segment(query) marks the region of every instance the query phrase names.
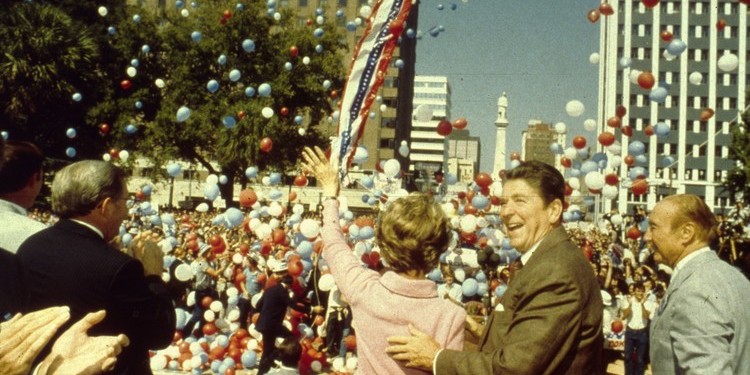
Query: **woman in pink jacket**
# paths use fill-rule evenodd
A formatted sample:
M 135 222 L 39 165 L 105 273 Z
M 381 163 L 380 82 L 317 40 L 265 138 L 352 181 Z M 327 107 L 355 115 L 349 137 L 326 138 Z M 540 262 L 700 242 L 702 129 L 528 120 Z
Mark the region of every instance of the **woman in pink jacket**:
M 322 237 L 324 245 L 322 253 L 341 292 L 351 304 L 357 334 L 358 374 L 423 374 L 422 371 L 407 368 L 386 354 L 388 336 L 408 335 L 408 324 L 412 325 L 433 337 L 445 347 L 460 350 L 463 346 L 463 336 L 466 314 L 463 309 L 443 299 L 438 298 L 436 284 L 424 276 L 438 265 L 440 254 L 446 250 L 451 237 L 449 221 L 442 209 L 431 197 L 424 195 L 412 195 L 391 202 L 382 214 L 376 229 L 376 242 L 382 258 L 390 269 L 382 274 L 362 267 L 347 243 L 339 223 L 338 205 L 339 182 L 337 168 L 331 166 L 322 150 L 317 147 L 313 150 L 306 147 L 303 153 L 303 167 L 317 178 L 323 189 L 324 200 Z

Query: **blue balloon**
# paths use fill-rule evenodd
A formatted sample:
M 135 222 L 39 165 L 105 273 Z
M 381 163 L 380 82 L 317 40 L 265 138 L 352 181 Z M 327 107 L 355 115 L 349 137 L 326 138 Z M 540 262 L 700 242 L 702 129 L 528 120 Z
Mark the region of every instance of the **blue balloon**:
M 585 159 L 589 157 L 589 149 L 587 148 L 581 148 L 583 149 L 579 149 L 576 151 L 579 159 Z
M 136 133 L 138 129 L 136 125 L 132 124 L 128 124 L 125 128 L 124 130 L 127 134 L 131 135 Z
M 229 78 L 232 82 L 236 82 L 237 81 L 241 78 L 241 74 L 239 70 L 235 69 L 232 69 L 229 74 Z
M 669 53 L 674 56 L 678 56 L 679 55 L 686 50 L 687 46 L 685 42 L 679 39 L 673 39 L 667 46 L 666 48 Z
M 346 27 L 347 31 L 352 32 L 353 32 L 356 30 L 357 26 L 355 22 L 351 21 L 349 21 L 348 23 L 347 21 Z
M 167 173 L 168 175 L 173 178 L 177 177 L 181 172 L 181 167 L 179 164 L 175 163 L 171 163 L 166 166 Z
M 377 204 L 378 200 L 376 197 L 370 197 L 367 202 L 367 204 L 371 206 L 375 206 Z
M 246 350 L 242 355 L 241 358 L 241 362 L 243 366 L 247 369 L 252 368 L 256 366 L 257 359 L 257 355 L 255 351 L 250 350 Z
M 291 62 L 286 62 L 284 65 L 284 69 L 287 71 L 291 71 L 293 68 L 293 66 Z
M 323 36 L 324 32 L 325 31 L 321 28 L 317 28 L 313 31 L 313 35 L 317 38 L 321 38 Z
M 268 193 L 268 195 L 271 200 L 278 200 L 282 198 L 283 194 L 284 193 L 280 190 L 275 188 L 273 189 L 271 189 Z
M 482 296 L 486 295 L 489 289 L 489 287 L 487 283 L 485 282 L 479 282 L 478 284 L 477 293 L 475 294 Z
M 233 207 L 231 207 L 226 210 L 224 214 L 225 224 L 227 228 L 232 228 L 236 227 L 242 223 L 244 219 L 244 215 L 242 211 Z
M 252 86 L 247 86 L 245 90 L 245 95 L 248 97 L 252 97 L 254 96 L 256 91 L 255 90 Z
M 639 178 L 647 178 L 648 176 L 648 171 L 645 167 L 637 166 L 632 168 L 628 171 L 628 175 L 629 179 L 633 181 Z
M 660 122 L 655 125 L 654 130 L 655 134 L 659 137 L 667 137 L 669 134 L 671 129 L 669 125 L 663 122 Z
M 562 147 L 563 146 L 557 143 L 553 143 L 551 144 L 550 145 L 550 151 L 555 154 L 558 155 L 562 154 L 564 152 Z
M 135 103 L 135 107 L 138 109 L 141 109 L 143 105 L 144 104 L 140 101 L 136 101 Z
M 336 12 L 336 17 L 341 18 L 345 16 L 344 10 L 342 9 L 338 9 Z
M 316 54 L 317 53 L 322 53 L 324 49 L 322 45 L 321 44 L 317 44 L 315 47 Z
M 146 44 L 144 44 L 141 48 L 142 53 L 147 54 L 150 52 L 150 46 Z
M 65 151 L 66 156 L 70 157 L 68 158 L 73 158 L 76 156 L 77 152 L 75 148 L 73 147 L 67 147 Z
M 582 163 L 580 170 L 581 174 L 587 174 L 590 172 L 596 171 L 598 168 L 598 164 L 596 161 L 592 160 L 586 160 L 586 161 Z
M 364 203 L 368 203 L 370 199 L 370 196 L 367 194 L 363 194 L 361 197 L 362 202 Z
M 228 182 L 228 178 L 227 176 L 222 174 L 222 175 L 219 176 L 219 183 L 223 185 L 227 184 Z
M 209 201 L 213 201 L 219 196 L 220 192 L 218 185 L 213 184 L 211 185 L 207 185 L 204 189 L 204 194 Z
M 501 284 L 497 286 L 495 290 L 495 295 L 499 298 L 501 298 L 503 296 L 507 289 L 507 285 L 503 284 Z
M 486 196 L 482 195 L 476 195 L 472 198 L 471 202 L 474 207 L 480 210 L 482 210 L 486 208 L 489 204 L 489 200 Z
M 269 178 L 272 185 L 275 185 L 280 183 L 281 181 L 281 173 L 277 172 L 273 172 L 269 174 Z
M 582 174 L 581 173 L 580 169 L 579 169 L 574 168 L 570 169 L 570 176 L 573 177 L 578 177 Z
M 153 187 L 151 185 L 147 184 L 141 187 L 141 191 L 146 195 L 150 195 L 153 191 Z
M 75 129 L 73 128 L 68 128 L 66 131 L 66 136 L 71 139 L 75 138 L 77 135 L 77 133 Z
M 628 146 L 628 152 L 631 154 L 636 156 L 644 153 L 645 151 L 645 145 L 643 142 L 639 141 L 632 141 Z
M 649 100 L 658 103 L 664 103 L 668 94 L 668 92 L 666 88 L 662 87 L 654 87 L 649 94 Z
M 255 43 L 253 40 L 249 39 L 245 39 L 244 41 L 243 39 L 242 46 L 243 50 L 248 53 L 251 53 L 255 51 Z
M 667 168 L 673 166 L 673 165 L 675 162 L 675 158 L 670 155 L 671 156 L 667 156 L 662 159 L 661 164 L 662 168 Z
M 437 37 L 440 33 L 440 29 L 438 26 L 434 26 L 430 28 L 428 32 L 433 37 Z
M 263 83 L 259 85 L 258 90 L 258 94 L 263 97 L 267 97 L 271 95 L 272 89 L 270 84 L 266 83 Z
M 439 10 L 443 10 L 444 9 L 444 5 L 441 3 L 437 5 L 437 9 Z
M 241 11 L 244 10 L 244 5 L 240 3 L 237 3 L 235 8 L 237 11 Z
M 359 238 L 366 240 L 370 239 L 374 237 L 374 229 L 370 226 L 365 226 L 360 228 L 359 234 Z
M 227 61 L 227 59 L 226 55 L 223 54 L 218 57 L 217 62 L 221 65 L 225 65 Z
M 258 168 L 254 166 L 250 166 L 245 170 L 245 174 L 248 179 L 252 179 L 257 177 L 258 172 Z
M 298 244 L 296 248 L 297 253 L 299 254 L 301 258 L 306 259 L 310 259 L 312 253 L 314 249 L 312 243 L 305 239 Z
M 236 119 L 232 116 L 225 116 L 222 120 L 223 125 L 228 129 L 231 129 L 235 127 L 236 125 Z
M 649 162 L 648 156 L 644 154 L 640 154 L 642 155 L 637 155 L 635 158 L 636 163 L 640 165 L 648 165 L 648 160 Z
M 134 23 L 139 23 L 141 19 L 141 16 L 137 14 L 135 15 L 133 15 L 132 19 Z
M 323 81 L 323 88 L 326 90 L 330 89 L 332 82 L 331 81 L 326 79 L 326 80 Z
M 452 185 L 456 183 L 457 183 L 458 179 L 456 175 L 452 173 L 449 172 L 444 175 L 444 180 L 448 185 Z
M 219 82 L 213 79 L 209 81 L 206 86 L 209 92 L 214 93 L 219 89 Z
M 175 317 L 176 329 L 181 330 L 185 325 L 187 320 L 186 317 L 186 313 L 183 309 L 179 308 L 178 308 L 176 309 L 175 310 Z
M 82 99 L 82 95 L 79 93 L 77 92 L 72 95 L 72 100 L 76 102 L 80 102 Z
M 109 26 L 107 30 L 108 34 L 110 35 L 114 35 L 116 32 L 116 28 L 113 26 Z
M 184 7 L 184 2 L 181 0 L 176 0 L 175 3 L 175 7 L 179 9 L 183 7 Z
M 406 30 L 406 34 L 408 38 L 413 39 L 416 35 L 416 34 L 414 30 L 415 29 L 409 28 Z
M 464 296 L 468 297 L 472 297 L 477 294 L 478 290 L 478 283 L 475 279 L 471 278 L 468 278 L 463 281 L 462 286 L 462 291 Z
M 195 42 L 200 42 L 202 39 L 202 33 L 198 31 L 193 31 L 191 34 L 191 39 Z
M 176 116 L 177 122 L 183 122 L 187 120 L 190 116 L 191 112 L 189 108 L 185 106 L 183 106 L 178 109 Z
M 161 220 L 162 224 L 169 226 L 173 226 L 176 225 L 176 221 L 173 214 L 167 213 L 161 215 Z M 169 238 L 173 238 L 175 237 L 171 237 Z
M 483 283 L 487 281 L 487 279 L 485 273 L 482 271 L 478 271 L 480 272 L 477 272 L 474 278 L 480 283 Z
M 159 226 L 162 224 L 161 220 L 159 216 L 155 214 L 149 216 L 149 221 L 152 225 Z
M 401 59 L 396 59 L 395 63 L 394 64 L 396 68 L 401 69 L 403 68 L 405 64 L 403 60 Z
M 303 116 L 299 115 L 297 115 L 294 117 L 294 121 L 296 125 L 302 124 L 303 120 Z
M 351 224 L 349 227 L 349 231 L 348 232 L 351 238 L 357 239 L 359 237 L 360 233 L 360 228 L 359 226 L 355 224 Z
M 133 236 L 129 233 L 124 233 L 126 234 L 122 235 L 121 241 L 124 246 L 128 246 L 132 241 L 133 240 Z
M 130 65 L 134 67 L 138 67 L 139 65 L 139 60 L 134 58 L 134 59 L 131 60 Z

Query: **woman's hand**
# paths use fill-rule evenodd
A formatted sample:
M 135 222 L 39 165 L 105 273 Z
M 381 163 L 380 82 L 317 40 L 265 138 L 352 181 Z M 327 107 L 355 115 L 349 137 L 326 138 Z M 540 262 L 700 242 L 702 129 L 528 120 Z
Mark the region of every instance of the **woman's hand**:
M 319 147 L 315 146 L 314 150 L 308 147 L 304 148 L 302 156 L 303 159 L 302 164 L 304 170 L 312 174 L 322 186 L 324 196 L 338 196 L 340 185 L 337 161 L 334 157 L 333 164 L 329 163 L 324 153 Z

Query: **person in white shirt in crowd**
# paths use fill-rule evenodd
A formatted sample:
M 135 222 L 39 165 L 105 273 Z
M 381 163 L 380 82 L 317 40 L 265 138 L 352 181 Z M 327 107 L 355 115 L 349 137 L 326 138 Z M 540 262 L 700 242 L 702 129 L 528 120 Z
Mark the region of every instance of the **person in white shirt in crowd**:
M 633 291 L 633 295 L 629 296 L 623 309 L 623 317 L 627 322 L 627 326 L 625 334 L 625 345 L 624 349 L 625 361 L 625 375 L 643 375 L 646 367 L 646 354 L 648 350 L 649 332 L 649 323 L 651 315 L 656 309 L 655 304 L 647 300 L 645 294 L 645 288 L 642 282 L 636 282 Z
M 462 307 L 463 291 L 461 285 L 454 283 L 455 278 L 452 270 L 448 269 L 443 276 L 444 283 L 438 285 L 437 289 L 438 297 L 440 298 L 447 299 L 456 304 Z
M 0 247 L 15 254 L 20 245 L 30 236 L 47 227 L 46 225 L 28 217 L 27 209 L 31 207 L 40 191 L 43 181 L 43 170 L 42 166 L 44 158 L 40 150 L 33 143 L 16 141 L 8 141 L 1 156 L 4 161 L 0 167 L 0 224 Z

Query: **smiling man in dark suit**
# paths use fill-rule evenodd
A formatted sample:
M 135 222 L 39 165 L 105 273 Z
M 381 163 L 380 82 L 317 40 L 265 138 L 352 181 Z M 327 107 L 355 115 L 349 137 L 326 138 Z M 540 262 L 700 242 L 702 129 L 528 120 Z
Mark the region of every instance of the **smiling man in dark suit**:
M 579 248 L 571 242 L 560 221 L 564 207 L 564 178 L 555 168 L 540 162 L 528 161 L 507 172 L 503 185 L 500 215 L 509 241 L 522 255 L 504 295 L 482 331 L 471 328 L 479 337 L 479 352 L 444 350 L 430 337 L 410 327 L 411 336 L 388 338 L 391 345 L 388 349 L 395 359 L 407 361 L 407 366 L 433 371 L 437 374 L 533 374 L 600 374 L 603 343 L 602 324 L 603 306 L 598 284 L 588 262 Z
M 72 319 L 60 332 L 88 313 L 102 309 L 106 309 L 106 318 L 89 332 L 93 335 L 112 335 L 123 333 L 130 339 L 130 345 L 119 355 L 113 374 L 150 374 L 148 349 L 157 349 L 167 346 L 173 337 L 175 325 L 175 314 L 167 289 L 160 276 L 162 272 L 162 254 L 153 247 L 146 246 L 132 257 L 110 246 L 109 242 L 118 235 L 121 222 L 128 216 L 126 173 L 112 164 L 100 161 L 82 161 L 69 165 L 56 173 L 52 186 L 52 209 L 61 219 L 57 224 L 34 235 L 21 245 L 17 255 L 23 269 L 28 295 L 27 310 L 32 311 L 51 306 L 69 305 Z

